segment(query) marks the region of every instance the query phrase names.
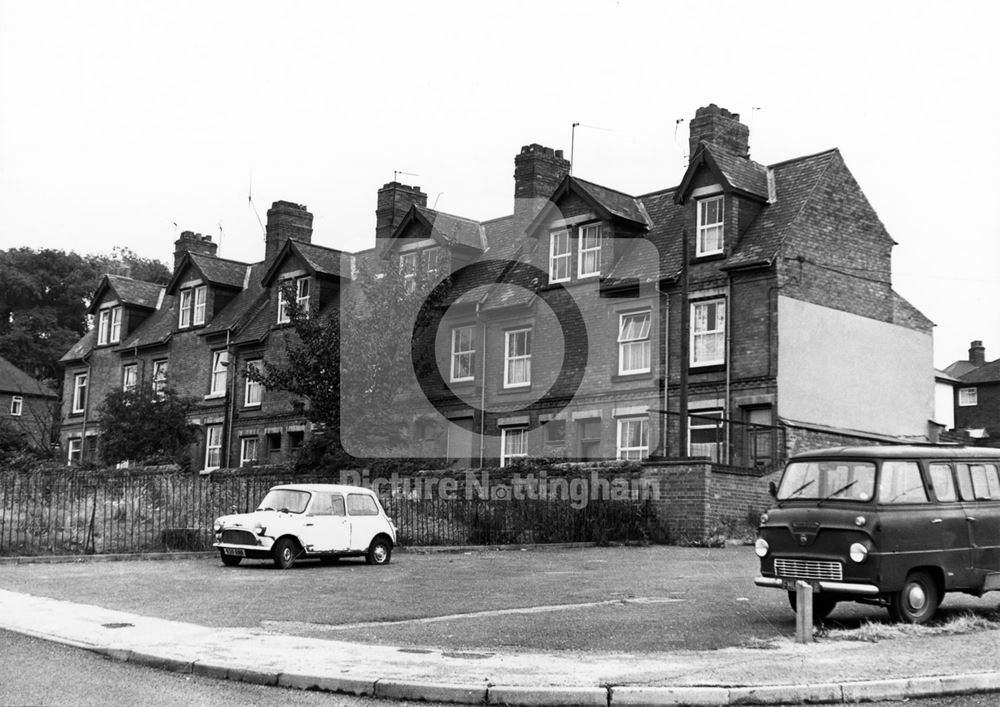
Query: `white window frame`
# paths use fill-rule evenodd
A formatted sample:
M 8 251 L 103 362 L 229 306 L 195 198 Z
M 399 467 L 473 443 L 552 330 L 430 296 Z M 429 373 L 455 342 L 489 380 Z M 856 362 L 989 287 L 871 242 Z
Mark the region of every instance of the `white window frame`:
M 505 467 L 511 459 L 520 458 L 526 458 L 528 455 L 528 427 L 506 427 L 501 429 L 501 447 L 500 466 Z M 515 437 L 520 440 L 518 443 L 519 450 L 508 452 L 508 440 L 514 441 Z
M 136 363 L 124 364 L 122 370 L 122 391 L 129 392 L 135 390 L 138 383 L 138 366 Z
M 978 388 L 974 387 L 969 387 L 965 388 L 959 388 L 958 393 L 958 406 L 965 407 L 978 406 Z
M 107 307 L 100 310 L 98 317 L 98 345 L 104 345 L 114 343 L 119 343 L 121 339 L 121 325 L 122 309 L 120 305 L 119 306 Z
M 210 376 L 210 396 L 223 396 L 226 392 L 226 385 L 228 378 L 229 351 L 225 350 L 219 350 L 212 353 L 212 368 Z
M 572 239 L 570 230 L 559 230 L 550 232 L 549 275 L 549 283 L 555 283 L 569 281 L 572 275 Z M 565 241 L 565 249 L 557 252 L 557 243 L 564 237 Z M 559 276 L 563 270 L 565 274 Z
M 88 373 L 77 373 L 74 377 L 74 386 L 72 404 L 72 413 L 81 413 L 85 412 L 87 401 L 87 395 L 88 381 L 89 377 Z
M 599 276 L 601 271 L 601 250 L 602 240 L 600 223 L 585 225 L 579 227 L 578 264 L 578 278 L 582 278 Z M 594 255 L 594 266 L 592 270 L 584 270 L 587 257 L 592 254 Z M 596 233 L 596 244 L 586 247 L 588 236 L 592 236 Z
M 400 271 L 402 275 L 404 286 L 404 292 L 411 293 L 416 289 L 416 275 L 418 264 L 418 251 L 409 251 L 411 252 L 401 253 L 399 257 L 400 261 Z
M 296 302 L 297 306 L 304 317 L 308 317 L 309 313 L 311 290 L 310 280 L 308 276 L 297 278 L 295 282 Z
M 204 470 L 211 470 L 220 468 L 222 459 L 222 438 L 223 426 L 219 423 L 205 426 L 205 442 L 206 440 Z
M 725 297 L 714 298 L 691 302 L 690 307 L 691 324 L 690 329 L 690 367 L 696 367 L 726 364 L 726 349 L 727 302 Z M 698 330 L 698 313 L 701 308 L 711 307 L 715 307 L 715 328 Z M 715 356 L 711 358 L 700 358 L 699 343 L 708 337 L 716 337 L 720 342 Z
M 441 249 L 440 246 L 432 246 L 432 247 L 425 249 L 426 267 L 426 271 L 429 277 L 437 276 L 440 266 Z
M 110 321 L 110 309 L 100 309 L 98 317 L 98 345 L 104 345 L 109 343 Z
M 83 462 L 83 439 L 80 437 L 74 437 L 67 440 L 67 466 L 71 466 L 75 463 L 78 464 Z
M 160 359 L 152 362 L 152 389 L 155 395 L 159 397 L 163 396 L 166 390 L 168 383 L 169 370 L 168 359 Z
M 474 324 L 452 328 L 452 336 L 450 377 L 450 382 L 466 382 L 475 380 L 475 360 L 476 328 Z M 467 369 L 469 374 L 465 376 L 458 375 L 459 369 L 459 361 L 468 361 Z M 468 343 L 469 348 L 460 349 L 463 332 L 469 332 Z
M 245 377 L 244 400 L 244 407 L 260 407 L 262 403 L 263 393 L 263 384 L 259 382 L 254 381 L 247 375 Z M 247 369 L 252 369 L 257 371 L 261 371 L 262 359 L 247 360 L 246 365 Z
M 646 310 L 619 313 L 618 355 L 619 363 L 618 375 L 628 375 L 646 373 L 651 372 L 651 325 L 652 311 Z M 637 368 L 628 368 L 627 364 L 632 360 L 631 352 L 639 350 L 646 366 Z M 645 323 L 639 325 L 638 332 L 634 331 L 634 327 L 627 326 L 627 323 L 639 317 L 644 317 Z
M 504 388 L 514 388 L 531 387 L 532 326 L 505 331 L 504 361 L 504 375 L 503 384 Z M 512 354 L 511 343 L 519 334 L 525 334 L 525 344 L 526 354 Z M 512 375 L 513 367 L 520 362 L 524 362 L 525 380 L 512 381 Z
M 617 460 L 641 460 L 649 455 L 649 416 L 634 416 L 632 417 L 621 417 L 617 419 Z M 625 446 L 629 440 L 628 429 L 634 424 L 639 424 L 639 446 Z
M 258 463 L 260 459 L 259 453 L 260 451 L 259 437 L 243 437 L 241 440 L 241 445 L 240 466 L 244 466 L 248 463 Z
M 180 290 L 179 311 L 179 315 L 178 324 L 179 328 L 186 328 L 191 326 L 191 304 L 193 297 L 193 292 L 191 288 Z
M 697 200 L 697 226 L 696 253 L 697 257 L 712 255 L 724 252 L 725 242 L 725 231 L 724 227 L 725 213 L 724 195 L 719 195 Z M 719 204 L 718 220 L 710 223 L 702 223 L 707 217 L 707 206 Z M 707 240 L 710 235 L 713 239 L 712 248 L 708 247 Z
M 207 286 L 201 285 L 193 288 L 193 311 L 191 320 L 193 326 L 201 325 L 205 323 L 206 319 L 207 301 Z
M 11 397 L 10 415 L 18 417 L 22 416 L 23 410 L 23 396 L 18 396 L 16 395 Z

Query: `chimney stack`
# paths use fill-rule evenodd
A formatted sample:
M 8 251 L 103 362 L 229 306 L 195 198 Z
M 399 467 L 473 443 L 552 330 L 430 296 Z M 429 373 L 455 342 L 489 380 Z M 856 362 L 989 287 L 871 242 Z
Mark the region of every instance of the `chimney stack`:
M 395 229 L 402 221 L 406 214 L 414 204 L 423 207 L 427 207 L 427 196 L 419 186 L 411 186 L 394 181 L 383 185 L 378 191 L 376 214 L 376 243 L 380 250 L 382 246 L 392 234 Z
M 175 242 L 174 261 L 174 271 L 176 272 L 178 266 L 185 253 L 194 253 L 212 256 L 216 256 L 218 245 L 212 241 L 211 236 L 199 234 L 189 231 L 183 231 Z
M 975 340 L 971 342 L 969 350 L 969 362 L 978 368 L 985 365 L 985 348 L 981 340 Z
M 293 239 L 300 242 L 311 243 L 312 227 L 313 216 L 305 206 L 286 201 L 276 201 L 268 211 L 265 233 L 265 260 L 270 260 L 281 248 L 286 240 Z
M 537 144 L 522 146 L 520 153 L 515 156 L 515 199 L 514 218 L 515 234 L 520 235 L 545 205 L 548 199 L 570 170 L 570 162 L 563 157 L 563 151 L 550 148 Z
M 738 114 L 729 111 L 714 104 L 699 108 L 689 125 L 689 160 L 694 157 L 701 141 L 709 143 L 726 151 L 745 158 L 749 158 L 749 128 L 740 122 Z

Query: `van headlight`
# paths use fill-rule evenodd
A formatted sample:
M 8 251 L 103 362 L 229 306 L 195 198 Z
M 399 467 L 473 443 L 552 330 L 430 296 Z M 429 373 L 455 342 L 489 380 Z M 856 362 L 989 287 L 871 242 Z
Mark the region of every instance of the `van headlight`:
M 768 513 L 764 512 L 766 513 L 761 514 L 759 521 L 759 525 L 763 526 L 764 525 L 768 523 L 769 517 Z
M 763 558 L 768 554 L 769 550 L 769 545 L 766 540 L 762 538 L 758 538 L 755 543 L 755 552 L 757 556 Z
M 850 559 L 856 563 L 860 563 L 864 562 L 868 555 L 869 551 L 867 547 L 861 543 L 853 543 L 849 549 Z

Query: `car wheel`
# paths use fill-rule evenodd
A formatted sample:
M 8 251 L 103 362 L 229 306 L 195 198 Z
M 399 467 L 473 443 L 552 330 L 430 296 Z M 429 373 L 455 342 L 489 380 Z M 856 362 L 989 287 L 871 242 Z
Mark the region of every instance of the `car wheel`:
M 223 564 L 228 567 L 234 567 L 239 565 L 242 559 L 241 557 L 237 556 L 228 555 L 220 551 L 221 560 Z
M 812 595 L 813 605 L 813 619 L 815 623 L 826 618 L 834 609 L 839 600 L 834 595 L 828 594 L 814 594 Z M 793 612 L 797 612 L 797 593 L 789 590 L 788 595 L 789 602 Z
M 366 554 L 366 563 L 372 565 L 381 565 L 389 563 L 391 557 L 392 547 L 390 542 L 386 539 L 382 537 L 377 537 L 371 543 Z
M 299 553 L 299 548 L 297 543 L 291 538 L 282 538 L 274 545 L 273 549 L 274 565 L 280 569 L 288 569 L 293 566 Z
M 940 602 L 938 588 L 932 577 L 927 572 L 917 571 L 908 575 L 901 589 L 890 597 L 889 613 L 893 621 L 918 624 L 927 623 L 935 614 Z

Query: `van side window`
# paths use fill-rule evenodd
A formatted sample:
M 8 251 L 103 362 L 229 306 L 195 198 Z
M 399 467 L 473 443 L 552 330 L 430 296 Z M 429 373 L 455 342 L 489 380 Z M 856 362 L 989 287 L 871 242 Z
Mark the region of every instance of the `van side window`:
M 998 477 L 997 466 L 993 464 L 972 464 L 958 464 L 960 486 L 964 500 L 1000 500 L 1000 477 Z
M 378 515 L 378 509 L 373 498 L 365 494 L 349 494 L 347 498 L 347 507 L 350 515 L 355 516 Z
M 891 504 L 922 503 L 928 502 L 927 494 L 923 484 L 919 466 L 916 462 L 904 461 L 885 461 L 882 465 L 881 475 L 879 485 L 879 499 L 881 503 Z
M 957 501 L 957 495 L 951 471 L 950 465 L 945 463 L 931 463 L 929 466 L 930 477 L 933 488 L 938 501 Z

